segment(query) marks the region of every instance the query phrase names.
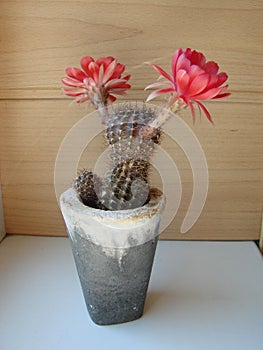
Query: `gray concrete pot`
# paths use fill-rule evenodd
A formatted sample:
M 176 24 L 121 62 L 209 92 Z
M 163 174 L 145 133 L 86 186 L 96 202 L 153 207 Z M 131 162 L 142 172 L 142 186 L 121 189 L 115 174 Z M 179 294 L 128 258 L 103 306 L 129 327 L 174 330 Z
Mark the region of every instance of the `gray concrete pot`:
M 151 198 L 148 204 L 140 208 L 120 211 L 106 211 L 87 207 L 81 202 L 73 189 L 69 189 L 61 195 L 60 201 L 61 209 L 67 228 L 78 273 L 87 307 L 91 318 L 96 324 L 105 325 L 117 324 L 139 319 L 142 315 L 149 281 L 158 237 L 161 217 L 165 202 L 164 196 L 157 190 L 151 190 Z

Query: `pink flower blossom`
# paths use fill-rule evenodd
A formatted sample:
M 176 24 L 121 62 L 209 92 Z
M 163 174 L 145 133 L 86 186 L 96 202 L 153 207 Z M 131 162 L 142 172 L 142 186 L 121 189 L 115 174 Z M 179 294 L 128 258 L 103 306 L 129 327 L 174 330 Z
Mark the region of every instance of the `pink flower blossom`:
M 110 56 L 106 57 L 100 57 L 95 61 L 91 56 L 86 56 L 81 59 L 80 63 L 83 70 L 74 67 L 68 68 L 66 70 L 67 77 L 62 78 L 62 82 L 69 88 L 63 88 L 63 91 L 67 96 L 76 97 L 76 103 L 82 103 L 89 100 L 96 108 L 102 107 L 116 100 L 115 95 L 124 95 L 126 90 L 132 87 L 126 82 L 130 79 L 130 75 L 123 77 L 121 76 L 125 69 L 125 65 L 118 63 L 117 60 Z
M 162 94 L 170 94 L 170 98 L 167 106 L 173 109 L 175 105 L 179 109 L 183 106 L 189 106 L 193 117 L 195 117 L 194 103 L 203 111 L 210 122 L 213 122 L 210 114 L 206 108 L 200 101 L 222 98 L 231 94 L 225 92 L 228 87 L 228 85 L 221 86 L 224 84 L 228 77 L 226 73 L 218 73 L 219 68 L 218 64 L 213 61 L 206 62 L 205 56 L 200 52 L 187 48 L 185 49 L 178 49 L 174 54 L 172 60 L 172 74 L 169 74 L 156 64 L 148 63 L 167 81 L 161 81 L 147 86 L 146 89 L 155 88 L 159 88 L 150 94 L 147 100 L 148 101 Z

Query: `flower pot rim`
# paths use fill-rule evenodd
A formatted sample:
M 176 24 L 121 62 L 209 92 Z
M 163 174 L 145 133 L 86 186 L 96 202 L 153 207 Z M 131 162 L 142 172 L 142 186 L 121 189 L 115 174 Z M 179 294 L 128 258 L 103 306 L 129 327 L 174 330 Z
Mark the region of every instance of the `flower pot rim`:
M 117 219 L 126 219 L 138 217 L 142 218 L 146 215 L 149 216 L 149 211 L 153 215 L 162 209 L 165 203 L 165 197 L 161 190 L 155 188 L 151 188 L 149 192 L 150 198 L 149 202 L 143 206 L 136 208 L 132 209 L 118 210 L 114 211 L 95 208 L 85 205 L 81 200 L 76 192 L 73 188 L 69 188 L 61 194 L 60 202 L 68 203 L 72 208 L 76 212 L 91 216 L 100 216 L 101 218 L 110 219 L 112 218 Z
M 125 248 L 142 244 L 156 237 L 159 233 L 159 228 L 161 215 L 165 206 L 165 197 L 161 191 L 156 189 L 151 190 L 151 199 L 145 206 L 133 209 L 114 211 L 97 209 L 88 207 L 82 203 L 74 189 L 70 188 L 61 195 L 60 201 L 61 209 L 70 237 L 74 240 L 76 232 L 87 239 L 92 240 L 95 244 L 110 248 Z

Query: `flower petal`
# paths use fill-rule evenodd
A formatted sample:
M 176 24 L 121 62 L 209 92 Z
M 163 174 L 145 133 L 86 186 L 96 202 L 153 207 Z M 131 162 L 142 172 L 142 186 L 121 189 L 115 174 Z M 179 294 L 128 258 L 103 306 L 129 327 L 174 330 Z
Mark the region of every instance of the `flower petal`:
M 218 73 L 219 67 L 217 63 L 213 61 L 211 61 L 207 62 L 204 66 L 204 70 L 209 74 L 214 75 Z
M 84 87 L 84 86 L 83 82 L 81 82 L 78 80 L 73 78 L 67 77 L 62 78 L 61 80 L 65 85 L 73 87 Z
M 90 56 L 84 56 L 83 58 L 82 56 L 80 63 L 82 68 L 87 75 L 88 76 L 90 76 L 89 64 L 92 62 L 94 62 L 94 59 Z
M 197 50 L 190 51 L 192 52 L 188 55 L 190 56 L 189 59 L 191 60 L 191 64 L 193 65 L 197 65 L 202 68 L 204 68 L 206 60 L 205 56 L 200 52 L 195 51 Z
M 82 94 L 85 94 L 86 92 L 86 90 L 84 89 L 80 89 L 72 90 L 64 88 L 62 88 L 63 93 L 67 95 L 68 96 L 78 96 Z
M 90 76 L 92 77 L 95 83 L 99 82 L 98 81 L 99 75 L 99 65 L 95 62 L 91 62 L 89 65 Z
M 104 74 L 102 83 L 104 84 L 111 78 L 116 67 L 116 60 L 115 60 L 111 62 L 107 67 Z
M 98 66 L 103 65 L 104 69 L 105 71 L 106 69 L 109 65 L 110 65 L 112 61 L 115 61 L 114 57 L 110 56 L 106 56 L 108 57 L 101 57 L 96 60 L 96 63 Z
M 196 102 L 201 109 L 202 109 L 206 116 L 209 121 L 213 124 L 214 124 L 210 114 L 209 112 L 203 104 L 198 101 L 195 101 L 195 104 Z
M 187 96 L 195 96 L 201 92 L 205 89 L 209 81 L 209 75 L 207 74 L 200 74 L 202 75 L 197 75 L 191 82 L 187 91 Z
M 120 78 L 122 73 L 123 73 L 125 69 L 125 65 L 118 63 L 117 63 L 114 71 L 111 78 Z
M 222 93 L 224 94 L 220 94 L 212 98 L 215 99 L 224 98 L 231 95 L 231 93 Z
M 213 88 L 219 88 L 227 79 L 228 78 L 226 74 L 225 73 L 221 73 L 218 75 L 210 75 L 209 82 L 207 85 L 207 87 L 203 90 L 203 94 L 204 93 L 209 90 Z
M 127 81 L 130 79 L 131 75 L 128 75 L 122 78 L 123 79 Z
M 99 75 L 98 80 L 97 84 L 98 82 L 98 87 L 102 86 L 103 82 L 104 72 L 104 67 L 105 66 L 101 65 L 99 67 Z
M 105 88 L 109 89 L 110 88 L 117 87 L 123 85 L 131 86 L 128 83 L 127 85 L 127 80 L 123 79 L 111 79 L 113 80 L 109 80 L 105 85 Z
M 171 88 L 167 88 L 163 89 L 160 89 L 152 92 L 148 97 L 146 101 L 147 102 L 159 96 L 160 95 L 169 93 L 173 93 L 175 91 Z
M 181 54 L 178 58 L 177 62 L 176 67 L 174 78 L 175 78 L 176 75 L 179 70 L 185 70 L 187 72 L 190 70 L 191 64 L 190 60 L 183 54 Z
M 86 74 L 79 69 L 74 67 L 70 67 L 66 69 L 66 74 L 70 77 L 78 80 L 79 81 L 83 82 L 83 80 L 87 77 Z
M 180 49 L 176 50 L 172 58 L 172 63 L 171 65 L 173 78 L 174 77 L 176 76 L 176 72 L 177 62 L 180 55 L 181 55 L 183 51 L 180 47 Z
M 202 68 L 197 65 L 192 65 L 189 70 L 188 72 L 190 79 L 191 82 L 196 76 L 206 73 L 205 72 Z
M 149 85 L 147 86 L 146 86 L 144 90 L 152 89 L 153 88 L 164 86 L 168 86 L 172 87 L 173 85 L 172 86 L 171 82 L 165 81 L 160 81 L 162 82 L 157 82 Z
M 170 81 L 173 82 L 173 80 L 170 74 L 169 74 L 162 69 L 162 68 L 155 64 L 148 62 L 145 63 L 148 64 L 152 66 L 158 73 Z
M 225 72 L 221 72 L 221 73 L 217 75 L 218 79 L 217 87 L 218 86 L 219 86 L 223 84 L 228 78 L 228 76 Z
M 109 95 L 109 98 L 111 102 L 112 102 L 116 101 L 116 97 L 112 95 Z
M 217 87 L 218 87 L 218 75 L 210 75 L 209 80 L 209 81 L 206 88 L 205 88 L 204 92 L 212 88 Z
M 177 72 L 176 81 L 176 83 L 178 91 L 180 94 L 184 94 L 188 87 L 189 83 L 189 76 L 185 70 L 182 69 Z
M 191 114 L 192 114 L 193 122 L 195 122 L 195 112 L 194 108 L 193 103 L 189 101 L 188 103 L 187 103 L 190 108 Z
M 227 84 L 226 86 L 219 88 L 213 88 L 206 91 L 200 94 L 198 94 L 194 96 L 191 97 L 194 98 L 198 100 L 207 100 L 215 98 L 218 95 L 225 91 L 228 87 Z
M 82 103 L 90 100 L 88 96 L 84 95 L 80 95 L 82 96 L 76 98 L 75 101 L 77 103 Z
M 128 84 L 123 83 L 119 84 L 114 85 L 116 86 L 111 86 L 106 89 L 109 91 L 111 91 L 120 89 L 125 90 L 130 88 L 131 86 Z

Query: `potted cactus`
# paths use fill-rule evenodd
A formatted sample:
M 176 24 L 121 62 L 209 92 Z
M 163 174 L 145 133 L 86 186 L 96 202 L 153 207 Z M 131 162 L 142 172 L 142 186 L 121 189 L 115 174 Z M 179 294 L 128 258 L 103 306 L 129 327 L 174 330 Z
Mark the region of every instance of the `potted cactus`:
M 138 102 L 123 102 L 111 105 L 116 99 L 115 95 L 124 95 L 130 87 L 128 75 L 123 77 L 125 66 L 112 57 L 102 57 L 96 60 L 87 55 L 80 60 L 82 70 L 77 68 L 68 68 L 62 82 L 67 86 L 63 90 L 65 94 L 75 98 L 77 103 L 89 102 L 97 109 L 100 121 L 104 126 L 105 138 L 110 150 L 110 167 L 103 178 L 88 170 L 82 170 L 73 181 L 73 186 L 62 194 L 60 200 L 61 210 L 67 227 L 80 280 L 88 311 L 95 324 L 104 325 L 116 324 L 135 320 L 142 316 L 149 281 L 159 232 L 161 216 L 165 205 L 165 198 L 161 191 L 151 187 L 149 179 L 151 161 L 156 145 L 160 143 L 162 126 L 168 118 L 181 109 L 189 106 L 194 119 L 196 106 L 212 122 L 210 114 L 201 101 L 229 96 L 227 85 L 223 85 L 227 78 L 226 73 L 218 73 L 218 65 L 212 61 L 207 62 L 203 54 L 188 48 L 176 50 L 172 60 L 172 73 L 169 74 L 155 64 L 149 63 L 164 79 L 146 87 L 158 89 L 150 94 L 146 103 Z M 149 105 L 148 101 L 162 94 L 168 96 L 165 108 Z

